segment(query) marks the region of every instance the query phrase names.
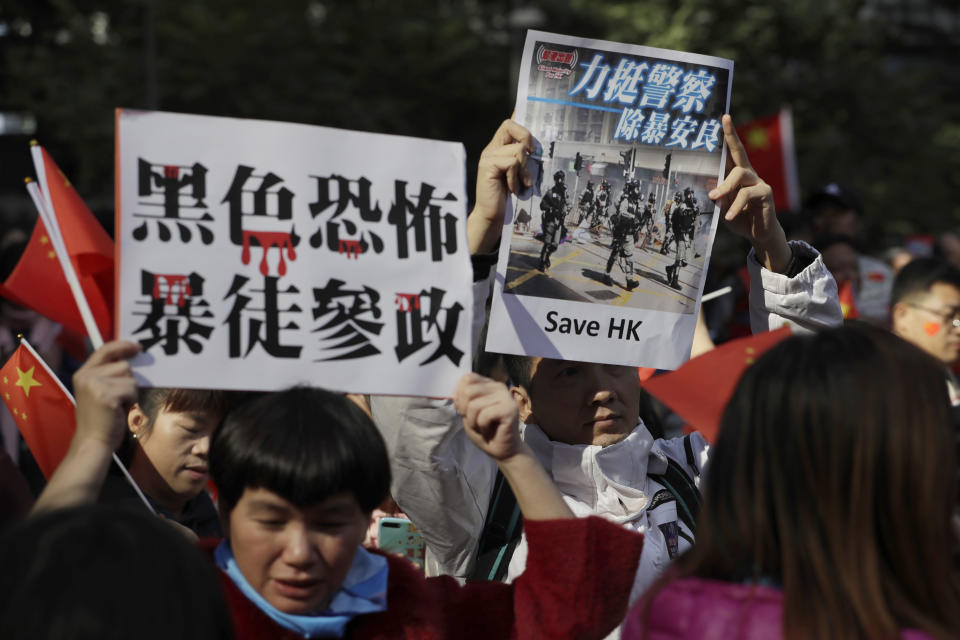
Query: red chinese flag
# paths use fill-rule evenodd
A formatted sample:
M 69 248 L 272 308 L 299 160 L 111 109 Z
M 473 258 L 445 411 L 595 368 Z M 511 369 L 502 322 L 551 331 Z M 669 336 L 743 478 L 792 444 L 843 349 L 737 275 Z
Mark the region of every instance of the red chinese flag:
M 780 329 L 730 341 L 696 358 L 690 360 L 677 370 L 651 378 L 642 385 L 649 393 L 660 400 L 700 432 L 710 443 L 714 442 L 718 433 L 723 412 L 743 372 L 763 353 L 790 335 L 790 327 L 784 327 Z
M 43 172 L 38 171 L 43 193 L 49 196 L 47 205 L 56 217 L 63 240 L 92 313 L 104 339 L 109 340 L 112 335 L 114 297 L 114 246 L 111 239 L 45 149 L 39 147 L 43 165 Z
M 5 281 L 0 284 L 0 296 L 35 311 L 73 331 L 82 335 L 86 333 L 82 320 L 44 224 L 38 216 L 31 236 L 20 259 Z
M 645 367 L 638 367 L 638 371 L 640 382 L 643 383 L 650 379 L 656 373 L 657 369 L 653 368 Z
M 838 286 L 838 294 L 843 319 L 855 319 L 859 318 L 859 313 L 855 302 L 855 298 L 852 284 L 850 280 L 846 280 Z
M 72 397 L 38 355 L 23 341 L 8 361 L 0 370 L 0 392 L 3 400 L 11 412 L 23 438 L 37 462 L 45 477 L 49 479 L 66 454 L 75 429 L 75 405 Z
M 781 210 L 798 210 L 800 205 L 796 155 L 793 139 L 792 117 L 789 109 L 783 109 L 777 114 L 748 122 L 737 128 L 737 132 L 745 148 L 750 162 L 757 174 L 772 187 L 776 209 Z

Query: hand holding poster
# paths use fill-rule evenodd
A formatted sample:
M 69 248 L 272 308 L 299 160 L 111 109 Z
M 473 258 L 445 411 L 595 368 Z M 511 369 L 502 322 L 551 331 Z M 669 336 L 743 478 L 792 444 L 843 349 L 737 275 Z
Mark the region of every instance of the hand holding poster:
M 117 112 L 117 214 L 119 335 L 139 342 L 145 351 L 133 362 L 140 382 L 152 386 L 276 389 L 300 383 L 352 392 L 449 395 L 470 364 L 471 272 L 466 239 L 465 157 L 462 145 L 293 124 L 151 112 Z
M 542 154 L 531 159 L 531 173 L 539 178 L 533 189 L 514 200 L 504 228 L 487 350 L 563 359 L 669 368 L 678 367 L 689 355 L 719 210 L 706 196 L 722 180 L 726 153 L 720 117 L 728 110 L 733 62 L 713 57 L 529 31 L 522 61 L 515 116 L 541 142 Z

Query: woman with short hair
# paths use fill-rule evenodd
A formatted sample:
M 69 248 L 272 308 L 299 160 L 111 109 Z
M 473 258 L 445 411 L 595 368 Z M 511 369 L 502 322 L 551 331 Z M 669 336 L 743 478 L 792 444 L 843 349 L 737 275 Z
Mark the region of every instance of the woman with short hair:
M 476 582 L 463 586 L 450 576 L 425 578 L 405 559 L 367 551 L 361 547 L 372 510 L 383 501 L 390 487 L 390 466 L 385 445 L 372 420 L 345 396 L 318 389 L 298 388 L 263 396 L 229 413 L 211 448 L 211 471 L 219 489 L 221 517 L 226 535 L 223 541 L 201 541 L 218 566 L 238 639 L 338 637 L 351 638 L 602 638 L 622 620 L 641 545 L 639 535 L 598 518 L 574 518 L 552 481 L 520 439 L 516 405 L 504 384 L 470 373 L 459 384 L 455 399 L 471 441 L 497 461 L 516 495 L 531 544 L 526 572 L 511 584 Z

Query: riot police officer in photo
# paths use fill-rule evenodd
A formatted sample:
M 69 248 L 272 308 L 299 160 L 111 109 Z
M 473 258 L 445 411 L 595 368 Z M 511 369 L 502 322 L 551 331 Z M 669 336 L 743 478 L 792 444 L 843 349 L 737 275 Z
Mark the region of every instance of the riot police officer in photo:
M 625 289 L 630 291 L 639 285 L 639 280 L 632 278 L 634 272 L 633 257 L 634 243 L 638 241 L 641 224 L 641 196 L 638 183 L 632 179 L 625 185 L 624 192 L 618 201 L 615 212 L 611 218 L 611 229 L 613 238 L 603 281 L 608 287 L 614 283 L 611 274 L 614 263 L 618 262 L 626 278 Z M 627 204 L 624 210 L 620 209 L 625 199 Z
M 595 197 L 594 204 L 590 226 L 594 232 L 599 233 L 600 227 L 604 219 L 607 215 L 607 209 L 611 201 L 610 188 L 610 184 L 604 177 L 600 183 L 598 191 Z
M 664 222 L 663 234 L 660 251 L 661 255 L 665 255 L 673 242 L 674 236 L 672 229 L 672 219 L 673 213 L 677 211 L 681 205 L 682 201 L 682 194 L 678 191 L 675 192 L 672 200 L 665 205 L 664 210 L 665 217 Z
M 690 186 L 684 190 L 680 206 L 673 208 L 671 221 L 674 242 L 676 246 L 675 259 L 673 265 L 667 265 L 665 269 L 668 283 L 673 289 L 680 289 L 679 280 L 679 272 L 680 268 L 687 266 L 686 255 L 688 250 L 692 245 L 697 219 L 700 213 L 694 195 L 694 191 Z
M 628 179 L 625 184 L 620 196 L 616 204 L 616 211 L 620 212 L 624 200 L 627 200 L 629 204 L 633 204 L 639 215 L 640 211 L 640 203 L 642 196 L 640 189 L 640 184 L 638 180 L 634 179 Z
M 594 205 L 594 199 L 595 197 L 592 180 L 588 180 L 587 184 L 579 200 L 577 225 L 581 224 L 584 219 L 589 216 Z
M 566 231 L 564 224 L 564 219 L 569 207 L 567 200 L 564 172 L 558 170 L 553 175 L 554 185 L 543 197 L 540 203 L 540 207 L 542 214 L 542 239 L 543 245 L 538 266 L 539 271 L 544 271 L 550 267 L 550 256 L 558 247 L 562 238 Z
M 648 241 L 652 234 L 654 229 L 655 207 L 656 198 L 655 193 L 651 191 L 648 196 L 647 202 L 642 208 L 640 216 L 640 229 L 644 235 L 643 241 L 640 248 L 645 250 Z

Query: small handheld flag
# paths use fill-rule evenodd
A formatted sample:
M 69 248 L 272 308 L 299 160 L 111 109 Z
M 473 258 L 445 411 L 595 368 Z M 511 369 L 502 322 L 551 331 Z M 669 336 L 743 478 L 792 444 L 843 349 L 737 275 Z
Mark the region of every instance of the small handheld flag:
M 66 455 L 76 428 L 74 398 L 26 340 L 21 338 L 20 345 L 0 370 L 0 395 L 12 414 L 20 432 L 45 477 L 49 480 Z M 152 513 L 157 513 L 115 453 L 114 460 L 138 495 Z
M 97 334 L 110 338 L 113 333 L 114 248 L 112 240 L 43 147 L 33 142 L 31 148 L 38 184 L 29 183 L 28 188 L 42 218 L 78 305 L 89 335 L 96 348 L 102 343 Z M 96 331 L 90 324 L 89 314 L 96 323 Z M 68 272 L 68 264 L 74 275 Z

